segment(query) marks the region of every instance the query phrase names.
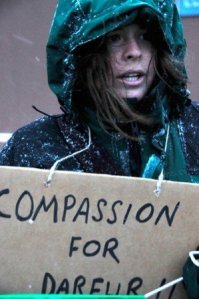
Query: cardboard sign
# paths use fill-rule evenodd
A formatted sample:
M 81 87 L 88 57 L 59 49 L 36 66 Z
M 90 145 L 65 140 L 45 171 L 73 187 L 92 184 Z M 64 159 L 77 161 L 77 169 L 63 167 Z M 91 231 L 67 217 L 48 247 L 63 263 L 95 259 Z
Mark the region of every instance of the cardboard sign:
M 0 258 L 1 262 L 0 273 L 0 287 L 1 293 L 58 293 L 119 294 L 144 294 L 172 280 L 182 276 L 182 267 L 188 256 L 189 251 L 195 250 L 199 244 L 199 203 L 199 185 L 170 182 L 163 182 L 161 195 L 157 198 L 153 193 L 158 181 L 104 175 L 84 174 L 68 172 L 56 172 L 51 185 L 47 188 L 44 184 L 50 171 L 24 168 L 0 167 Z M 182 299 L 187 298 L 182 285 L 178 285 L 153 298 L 167 299 L 171 298 Z

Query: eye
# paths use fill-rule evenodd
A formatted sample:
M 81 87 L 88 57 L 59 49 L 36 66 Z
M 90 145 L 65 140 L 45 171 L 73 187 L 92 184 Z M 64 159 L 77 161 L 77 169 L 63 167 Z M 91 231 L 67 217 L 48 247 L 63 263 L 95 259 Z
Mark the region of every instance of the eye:
M 116 34 L 113 34 L 109 36 L 108 37 L 109 40 L 113 42 L 115 42 L 121 39 L 120 35 L 118 33 L 114 33 Z
M 140 34 L 139 37 L 140 40 L 145 40 L 145 34 Z
M 116 46 L 121 44 L 122 42 L 122 34 L 121 36 L 120 32 L 114 32 L 107 35 L 107 44 L 110 46 Z
M 140 40 L 149 41 L 151 40 L 150 35 L 148 31 L 144 31 L 146 32 L 142 32 L 139 34 L 139 38 Z

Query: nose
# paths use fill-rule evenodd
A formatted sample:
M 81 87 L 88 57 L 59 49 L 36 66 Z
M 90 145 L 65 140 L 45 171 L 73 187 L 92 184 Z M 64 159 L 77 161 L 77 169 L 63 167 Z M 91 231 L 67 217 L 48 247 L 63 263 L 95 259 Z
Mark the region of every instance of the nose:
M 123 47 L 124 47 L 123 50 L 123 55 L 124 59 L 128 61 L 128 60 L 132 60 L 139 59 L 141 57 L 142 53 L 139 43 L 134 39 L 130 39 L 132 40 L 127 41 Z

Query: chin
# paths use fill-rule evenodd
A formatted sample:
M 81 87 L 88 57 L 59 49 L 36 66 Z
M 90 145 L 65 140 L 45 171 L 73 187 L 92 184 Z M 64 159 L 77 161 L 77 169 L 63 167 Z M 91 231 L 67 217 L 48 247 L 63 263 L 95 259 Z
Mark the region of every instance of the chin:
M 139 96 L 134 95 L 130 95 L 125 98 L 130 99 L 136 99 L 137 101 L 138 102 L 142 100 L 144 96 L 139 97 Z
M 134 88 L 130 89 L 126 88 L 121 88 L 119 85 L 118 87 L 114 86 L 117 88 L 114 88 L 116 92 L 120 97 L 125 99 L 130 98 L 136 98 L 138 102 L 139 101 L 142 100 L 143 96 L 144 98 L 147 93 L 148 89 L 149 88 Z M 145 85 L 144 87 L 146 87 Z
M 125 99 L 131 99 L 133 98 L 138 100 L 136 101 L 141 101 L 145 95 L 145 93 L 140 93 L 142 94 L 138 93 L 133 92 L 135 93 L 129 93 L 131 92 L 127 93 L 126 92 L 124 93 L 119 93 L 120 96 Z

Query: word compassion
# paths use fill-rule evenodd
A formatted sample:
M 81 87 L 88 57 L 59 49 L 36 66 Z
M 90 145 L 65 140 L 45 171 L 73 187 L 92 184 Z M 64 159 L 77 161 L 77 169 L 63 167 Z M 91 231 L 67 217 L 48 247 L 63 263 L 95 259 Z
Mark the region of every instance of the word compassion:
M 106 222 L 107 225 L 119 224 L 123 225 L 130 224 L 134 221 L 141 224 L 149 222 L 157 226 L 162 220 L 168 226 L 172 226 L 177 212 L 180 206 L 180 202 L 172 203 L 172 207 L 165 205 L 158 208 L 155 204 L 148 202 L 141 204 L 138 207 L 136 200 L 132 198 L 131 204 L 121 199 L 110 202 L 108 199 L 102 198 L 94 200 L 87 197 L 83 198 L 77 198 L 73 195 L 69 194 L 60 199 L 54 194 L 50 199 L 43 195 L 39 200 L 34 198 L 32 194 L 27 190 L 21 193 L 15 202 L 14 210 L 10 210 L 9 205 L 5 205 L 9 199 L 10 189 L 7 188 L 0 191 L 0 218 L 10 219 L 15 217 L 19 222 L 32 221 L 37 221 L 45 213 L 52 217 L 52 223 L 65 222 L 78 222 L 87 224 L 93 222 Z

